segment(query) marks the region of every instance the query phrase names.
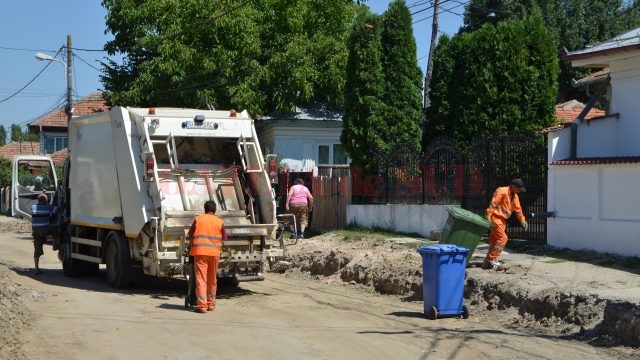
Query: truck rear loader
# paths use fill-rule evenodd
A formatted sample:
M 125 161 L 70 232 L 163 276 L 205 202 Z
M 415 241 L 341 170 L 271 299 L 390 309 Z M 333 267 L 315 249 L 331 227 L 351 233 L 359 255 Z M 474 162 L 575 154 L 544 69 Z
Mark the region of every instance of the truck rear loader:
M 246 112 L 160 108 L 151 109 L 115 107 L 109 111 L 71 119 L 68 126 L 69 156 L 64 164 L 63 175 L 57 196 L 59 203 L 60 256 L 65 276 L 76 276 L 97 271 L 99 264 L 106 264 L 106 275 L 110 284 L 116 287 L 125 287 L 143 279 L 143 275 L 155 277 L 170 277 L 185 275 L 185 267 L 188 257 L 186 234 L 195 216 L 203 212 L 203 204 L 209 200 L 216 201 L 217 215 L 224 220 L 228 238 L 223 247 L 217 276 L 237 285 L 241 281 L 262 280 L 265 261 L 283 255 L 283 246 L 275 239 L 278 227 L 274 197 L 253 122 Z

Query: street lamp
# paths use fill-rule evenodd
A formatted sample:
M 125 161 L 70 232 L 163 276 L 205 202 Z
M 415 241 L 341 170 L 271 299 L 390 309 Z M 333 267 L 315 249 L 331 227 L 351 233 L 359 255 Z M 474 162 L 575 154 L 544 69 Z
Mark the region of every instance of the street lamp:
M 67 37 L 67 59 L 66 63 L 50 55 L 38 52 L 35 56 L 36 59 L 40 61 L 53 61 L 61 63 L 65 66 L 65 74 L 67 81 L 67 119 L 71 120 L 73 112 L 72 103 L 72 56 L 71 37 L 69 34 Z
M 54 57 L 50 55 L 39 52 L 35 55 L 35 58 L 40 61 L 53 61 L 58 62 L 64 65 L 65 67 L 65 76 L 66 74 L 66 64 L 64 61 L 57 59 Z

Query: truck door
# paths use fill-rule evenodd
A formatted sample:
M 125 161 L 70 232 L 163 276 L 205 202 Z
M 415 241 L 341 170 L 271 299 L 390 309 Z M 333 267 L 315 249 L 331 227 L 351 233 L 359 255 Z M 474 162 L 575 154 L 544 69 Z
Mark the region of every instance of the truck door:
M 33 155 L 21 155 L 14 157 L 12 167 L 11 202 L 11 210 L 12 216 L 27 219 L 31 222 L 31 206 L 37 202 L 37 196 L 43 192 L 46 192 L 52 204 L 56 201 L 57 179 L 53 162 L 50 157 Z

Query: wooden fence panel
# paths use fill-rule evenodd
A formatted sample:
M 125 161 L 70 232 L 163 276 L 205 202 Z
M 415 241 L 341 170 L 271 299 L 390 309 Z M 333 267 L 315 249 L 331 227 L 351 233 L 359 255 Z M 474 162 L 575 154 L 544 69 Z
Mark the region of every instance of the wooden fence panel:
M 314 201 L 314 206 L 311 226 L 314 230 L 323 231 L 329 231 L 346 227 L 346 206 L 351 203 L 351 180 L 350 176 L 344 176 L 335 178 L 321 177 L 316 177 L 312 179 L 312 185 Z

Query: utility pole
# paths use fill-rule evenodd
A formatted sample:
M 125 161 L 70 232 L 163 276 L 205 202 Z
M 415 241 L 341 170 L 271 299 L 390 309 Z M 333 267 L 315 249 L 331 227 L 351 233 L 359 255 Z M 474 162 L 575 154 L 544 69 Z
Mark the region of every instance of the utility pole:
M 72 40 L 71 35 L 67 35 L 67 61 L 66 63 L 67 67 L 66 71 L 67 75 L 67 118 L 69 122 L 72 118 L 73 113 L 72 94 L 72 61 L 73 57 L 72 48 Z
M 423 108 L 425 119 L 426 121 L 426 111 L 430 104 L 429 102 L 430 82 L 431 77 L 432 73 L 433 61 L 433 55 L 435 48 L 437 44 L 438 26 L 438 14 L 439 0 L 434 0 L 433 7 L 434 12 L 433 16 L 430 49 L 428 56 L 428 60 L 424 83 L 424 91 Z

